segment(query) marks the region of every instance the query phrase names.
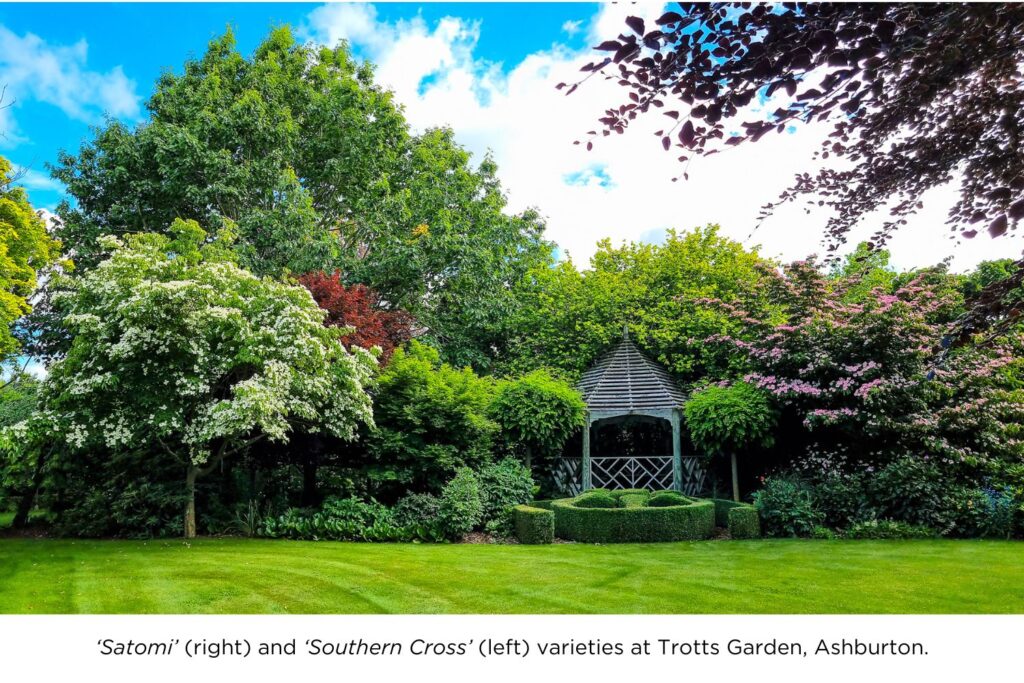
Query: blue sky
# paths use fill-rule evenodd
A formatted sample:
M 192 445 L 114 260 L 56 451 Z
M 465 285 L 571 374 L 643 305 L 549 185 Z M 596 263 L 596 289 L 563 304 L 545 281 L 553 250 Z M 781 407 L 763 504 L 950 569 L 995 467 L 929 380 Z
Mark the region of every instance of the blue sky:
M 250 53 L 271 27 L 286 24 L 300 28 L 316 5 L 302 3 L 126 4 L 0 4 L 0 25 L 20 38 L 32 33 L 55 50 L 84 43 L 88 46 L 82 68 L 103 75 L 120 68 L 139 100 L 138 116 L 123 113 L 116 118 L 135 123 L 145 114 L 142 106 L 162 70 L 179 70 L 187 58 L 201 55 L 209 41 L 232 25 L 242 53 Z M 420 16 L 429 26 L 450 15 L 489 26 L 502 27 L 502 31 L 482 32 L 474 48 L 477 58 L 496 63 L 515 63 L 532 52 L 550 47 L 556 41 L 583 48 L 583 35 L 569 36 L 562 28 L 564 22 L 582 20 L 594 13 L 595 6 L 565 3 L 533 5 L 495 4 L 384 4 L 377 6 L 377 16 L 383 22 L 395 22 Z M 0 140 L 0 151 L 16 164 L 45 174 L 45 163 L 53 163 L 60 148 L 73 152 L 88 135 L 90 124 L 99 124 L 106 113 L 99 105 L 88 106 L 83 114 L 69 114 L 65 109 L 34 96 L 29 86 L 8 93 L 7 102 L 16 99 L 10 114 L 17 123 L 17 138 Z M 58 188 L 46 186 L 35 172 L 28 184 L 35 206 L 54 208 L 64 193 Z M 515 41 L 505 38 L 505 31 L 515 35 Z M 4 57 L 0 55 L 0 76 L 3 72 Z
M 592 79 L 568 99 L 554 85 L 579 79 L 581 65 L 596 58 L 590 47 L 621 32 L 628 13 L 654 20 L 664 11 L 664 2 L 631 4 L 384 3 L 380 4 L 0 4 L 0 80 L 14 106 L 0 110 L 0 153 L 29 170 L 23 181 L 35 206 L 54 210 L 64 191 L 44 169 L 62 148 L 74 153 L 93 126 L 112 116 L 133 124 L 144 120 L 144 102 L 164 69 L 180 70 L 186 58 L 201 55 L 210 39 L 232 25 L 242 52 L 249 53 L 272 26 L 290 23 L 300 38 L 326 44 L 348 39 L 356 54 L 377 64 L 378 82 L 393 90 L 414 130 L 447 125 L 476 157 L 492 154 L 513 211 L 535 206 L 547 220 L 548 234 L 579 266 L 585 266 L 599 239 L 661 241 L 667 228 L 687 229 L 709 223 L 720 224 L 723 233 L 771 257 L 792 261 L 819 251 L 825 216 L 796 205 L 784 207 L 752 234 L 760 206 L 777 197 L 797 172 L 814 169 L 810 157 L 828 131 L 827 124 L 811 124 L 689 164 L 689 181 L 671 182 L 680 170 L 672 155 L 663 154 L 653 132 L 664 125 L 657 117 L 639 120 L 629 134 L 600 140 L 591 153 L 575 145 L 607 107 L 621 103 L 624 92 L 611 80 Z M 974 240 L 959 247 L 935 235 L 956 195 L 954 187 L 937 189 L 925 197 L 926 209 L 892 240 L 893 263 L 902 268 L 930 265 L 952 254 L 954 268 L 965 269 L 982 259 L 1021 253 L 1023 235 Z M 860 234 L 872 233 L 879 217 L 868 217 Z M 772 101 L 753 105 L 774 110 Z

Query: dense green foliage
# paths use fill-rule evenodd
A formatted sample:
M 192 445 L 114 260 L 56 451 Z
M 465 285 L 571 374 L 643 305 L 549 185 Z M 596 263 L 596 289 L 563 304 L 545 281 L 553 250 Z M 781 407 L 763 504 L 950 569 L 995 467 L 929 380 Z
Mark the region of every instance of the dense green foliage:
M 213 40 L 203 56 L 186 61 L 183 70 L 163 72 L 147 105 L 148 120 L 132 130 L 116 120 L 105 125 L 76 154 L 62 153 L 54 173 L 75 200 L 58 208 L 65 221 L 58 234 L 87 268 L 103 258 L 99 238 L 107 233 L 162 232 L 177 218 L 196 220 L 209 233 L 234 225 L 239 237 L 234 247 L 241 265 L 259 275 L 340 270 L 346 284 L 364 282 L 394 306 L 410 311 L 424 326 L 430 339 L 455 363 L 485 366 L 505 348 L 504 319 L 517 307 L 510 291 L 528 269 L 549 262 L 552 247 L 541 239 L 543 223 L 534 212 L 508 216 L 494 161 L 486 157 L 475 169 L 449 130 L 430 130 L 414 136 L 391 94 L 374 84 L 372 64 L 355 61 L 345 44 L 330 48 L 297 43 L 287 27 L 273 30 L 248 59 L 239 53 L 232 33 Z
M 477 473 L 483 510 L 482 515 L 485 530 L 500 537 L 508 537 L 512 535 L 513 529 L 511 511 L 514 506 L 529 502 L 533 497 L 535 486 L 529 470 L 513 458 L 505 458 L 498 462 L 484 466 Z
M 727 526 L 730 536 L 734 540 L 740 540 L 757 538 L 761 536 L 760 518 L 756 508 L 748 505 L 739 505 L 728 510 L 727 517 Z
M 621 338 L 624 323 L 639 346 L 686 381 L 717 375 L 731 365 L 731 358 L 704 344 L 705 338 L 718 334 L 742 334 L 743 324 L 709 303 L 713 300 L 741 303 L 770 317 L 772 307 L 756 295 L 765 279 L 764 268 L 769 262 L 719 234 L 716 226 L 684 232 L 669 231 L 664 244 L 629 243 L 614 248 L 609 240 L 601 241 L 588 269 L 581 272 L 568 262 L 553 268 L 535 269 L 521 285 L 519 295 L 524 302 L 511 323 L 515 334 L 513 365 L 524 368 L 554 367 L 575 375 L 586 369 L 612 342 Z
M 809 536 L 822 521 L 822 516 L 816 505 L 811 488 L 804 481 L 791 477 L 772 477 L 765 482 L 764 488 L 757 492 L 754 497 L 755 505 L 760 517 L 766 535 L 787 537 L 800 536 Z
M 513 508 L 515 534 L 518 541 L 522 544 L 548 544 L 553 542 L 554 536 L 554 514 L 551 510 L 539 508 L 528 505 L 518 505 Z
M 571 434 L 586 424 L 586 407 L 578 391 L 565 382 L 554 378 L 549 373 L 541 368 L 517 378 L 500 382 L 491 406 L 492 417 L 502 430 L 503 438 L 514 450 L 523 454 L 528 467 L 532 466 L 534 457 L 541 463 L 550 465 L 551 457 L 558 454 Z
M 840 473 L 826 473 L 816 477 L 772 476 L 767 479 L 764 487 L 755 497 L 768 533 L 783 536 L 811 536 L 818 525 L 842 533 L 866 525 L 884 522 L 925 529 L 934 536 L 1007 538 L 1020 531 L 1024 518 L 1017 498 L 1012 491 L 972 487 L 959 482 L 932 462 L 905 456 L 876 471 L 847 476 Z
M 694 392 L 685 404 L 684 412 L 690 435 L 698 449 L 709 454 L 718 455 L 747 450 L 752 447 L 767 447 L 773 443 L 774 411 L 765 394 L 744 381 L 727 386 L 711 385 Z
M 28 300 L 36 289 L 38 273 L 56 262 L 59 256 L 61 245 L 48 234 L 45 224 L 32 207 L 24 190 L 14 185 L 16 181 L 10 162 L 0 155 L 0 369 L 19 347 L 12 329 L 14 322 L 32 310 Z
M 494 383 L 488 378 L 479 377 L 467 368 L 459 370 L 441 361 L 439 352 L 414 340 L 407 348 L 396 351 L 387 367 L 379 375 L 374 395 L 374 420 L 376 427 L 367 435 L 366 444 L 369 460 L 365 474 L 380 492 L 395 488 L 437 493 L 459 467 L 479 468 L 489 460 L 497 425 L 489 418 Z

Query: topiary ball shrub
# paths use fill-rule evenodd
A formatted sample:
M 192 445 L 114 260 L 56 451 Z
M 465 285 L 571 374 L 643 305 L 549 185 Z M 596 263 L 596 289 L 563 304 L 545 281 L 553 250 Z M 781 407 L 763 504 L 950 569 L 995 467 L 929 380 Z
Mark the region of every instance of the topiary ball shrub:
M 662 491 L 653 494 L 648 501 L 648 506 L 653 508 L 683 505 L 687 504 L 688 499 L 682 495 L 674 491 Z
M 553 511 L 526 505 L 518 505 L 513 508 L 513 518 L 516 536 L 521 544 L 549 544 L 553 542 L 554 536 L 555 519 Z
M 727 526 L 732 539 L 737 540 L 761 538 L 760 519 L 757 510 L 751 505 L 737 505 L 728 510 L 727 517 Z
M 615 497 L 608 493 L 603 491 L 594 490 L 580 495 L 575 499 L 575 503 L 578 507 L 585 508 L 614 508 L 618 506 L 618 502 Z
M 680 505 L 659 507 L 588 507 L 580 505 L 581 500 L 594 494 L 588 493 L 573 499 L 556 500 L 552 505 L 555 518 L 555 532 L 558 537 L 575 541 L 593 543 L 621 543 L 662 542 L 705 539 L 712 536 L 714 529 L 714 504 L 709 500 L 696 500 L 682 497 L 684 502 Z

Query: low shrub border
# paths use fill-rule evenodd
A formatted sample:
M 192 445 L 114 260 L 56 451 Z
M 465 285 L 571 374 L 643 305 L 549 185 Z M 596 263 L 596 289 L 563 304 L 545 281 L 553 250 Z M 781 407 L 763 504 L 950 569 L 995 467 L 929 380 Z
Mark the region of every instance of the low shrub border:
M 747 505 L 741 505 L 731 508 L 728 512 L 728 521 L 727 525 L 731 538 L 736 540 L 761 538 L 760 520 L 758 512 L 753 506 Z
M 756 508 L 752 505 L 725 499 L 712 499 L 715 511 L 715 526 L 727 528 L 732 539 L 738 539 L 761 538 L 760 516 Z
M 574 499 L 563 499 L 552 502 L 556 535 L 562 539 L 593 543 L 623 543 L 662 542 L 706 539 L 712 535 L 714 527 L 714 503 L 709 500 L 687 499 L 684 505 L 661 507 L 584 508 L 575 506 Z
M 518 505 L 513 508 L 514 525 L 517 539 L 523 544 L 549 544 L 553 542 L 554 535 L 555 519 L 554 513 L 549 509 L 545 509 L 528 505 Z

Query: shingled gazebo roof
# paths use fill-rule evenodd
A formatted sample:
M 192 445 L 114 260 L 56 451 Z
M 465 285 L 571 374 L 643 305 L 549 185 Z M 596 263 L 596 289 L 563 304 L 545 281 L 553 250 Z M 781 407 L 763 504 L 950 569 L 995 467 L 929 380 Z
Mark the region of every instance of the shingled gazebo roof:
M 685 400 L 685 395 L 663 367 L 642 353 L 628 337 L 624 337 L 583 374 L 578 386 L 589 409 L 593 411 L 620 411 L 624 413 L 635 411 L 673 409 L 679 408 Z

